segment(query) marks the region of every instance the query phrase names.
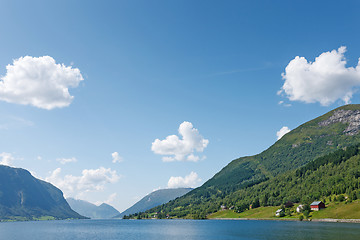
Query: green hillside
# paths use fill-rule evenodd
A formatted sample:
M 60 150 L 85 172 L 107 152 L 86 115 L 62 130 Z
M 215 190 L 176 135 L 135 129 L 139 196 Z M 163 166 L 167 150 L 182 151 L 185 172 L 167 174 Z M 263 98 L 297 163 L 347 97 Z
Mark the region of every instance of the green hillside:
M 266 198 L 266 205 L 279 205 L 288 200 L 307 202 L 329 194 L 316 189 L 309 193 L 286 195 L 281 185 L 278 189 L 269 189 L 280 176 L 289 178 L 287 182 L 295 181 L 291 193 L 299 193 L 296 182 L 303 177 L 294 171 L 320 157 L 360 142 L 360 136 L 358 132 L 360 127 L 360 105 L 348 105 L 336 109 L 322 116 L 300 126 L 284 136 L 272 146 L 258 155 L 236 159 L 230 163 L 202 186 L 192 191 L 184 196 L 159 207 L 149 210 L 149 212 L 160 212 L 171 217 L 194 218 L 205 218 L 209 214 L 218 211 L 221 205 L 233 206 L 239 210 L 243 209 L 254 201 L 260 202 Z M 303 184 L 315 184 L 317 172 L 311 182 L 308 178 Z M 332 167 L 349 167 L 347 161 Z M 326 169 L 333 172 L 339 169 L 330 169 Z M 343 192 L 344 188 L 336 191 Z M 315 171 L 320 171 L 323 166 Z M 351 173 L 346 171 L 346 175 Z M 264 195 L 264 199 L 260 198 Z
M 298 169 L 279 175 L 269 180 L 245 189 L 242 189 L 230 194 L 223 199 L 223 204 L 230 206 L 237 206 L 233 209 L 238 212 L 245 211 L 251 204 L 253 207 L 264 206 L 279 206 L 288 202 L 308 204 L 315 200 L 322 200 L 325 202 L 337 201 L 334 196 L 339 196 L 345 194 L 349 201 L 352 201 L 360 198 L 360 145 L 359 144 L 349 147 L 345 150 L 339 150 L 333 153 L 326 155 L 315 160 Z

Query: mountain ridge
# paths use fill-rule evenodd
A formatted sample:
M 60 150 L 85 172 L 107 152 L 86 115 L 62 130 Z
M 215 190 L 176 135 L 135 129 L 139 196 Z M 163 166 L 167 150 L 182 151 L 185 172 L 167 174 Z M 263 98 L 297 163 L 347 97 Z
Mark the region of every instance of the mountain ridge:
M 133 214 L 138 212 L 142 212 L 152 208 L 159 205 L 163 204 L 182 196 L 192 190 L 192 188 L 174 188 L 172 189 L 162 189 L 154 191 L 151 193 L 147 195 L 137 202 L 135 204 L 118 215 L 114 217 L 117 218 L 121 218 L 127 215 Z
M 105 203 L 102 203 L 102 204 L 98 206 L 84 200 L 77 199 L 71 198 L 66 198 L 67 201 L 73 210 L 84 216 L 88 217 L 92 219 L 106 219 L 111 218 L 119 214 L 120 214 L 120 212 L 110 205 Z

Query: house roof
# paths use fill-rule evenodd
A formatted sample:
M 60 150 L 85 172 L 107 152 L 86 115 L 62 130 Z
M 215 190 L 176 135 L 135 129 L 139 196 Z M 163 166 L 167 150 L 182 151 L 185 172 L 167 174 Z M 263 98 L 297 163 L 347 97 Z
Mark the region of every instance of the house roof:
M 275 212 L 278 213 L 280 212 L 283 211 L 283 209 L 279 209 Z
M 309 205 L 318 205 L 322 202 L 320 201 L 314 201 L 314 202 Z

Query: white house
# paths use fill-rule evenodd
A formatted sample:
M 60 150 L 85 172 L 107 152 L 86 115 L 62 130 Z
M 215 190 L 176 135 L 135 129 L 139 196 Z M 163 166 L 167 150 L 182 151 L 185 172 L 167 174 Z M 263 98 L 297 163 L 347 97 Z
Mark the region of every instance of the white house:
M 300 213 L 301 212 L 303 211 L 304 207 L 304 205 L 300 205 L 296 208 L 296 212 Z
M 283 210 L 284 209 L 278 209 L 275 214 L 275 216 L 280 217 L 284 216 L 285 214 Z

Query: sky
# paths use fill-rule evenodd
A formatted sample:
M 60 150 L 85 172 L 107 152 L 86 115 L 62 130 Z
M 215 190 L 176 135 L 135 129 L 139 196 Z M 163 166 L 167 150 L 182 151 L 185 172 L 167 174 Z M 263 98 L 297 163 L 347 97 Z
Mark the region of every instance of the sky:
M 2 0 L 0 7 L 0 164 L 28 169 L 36 177 L 50 182 L 61 189 L 65 196 L 86 200 L 97 204 L 106 202 L 123 211 L 155 189 L 200 186 L 234 159 L 262 152 L 288 132 L 301 124 L 347 103 L 359 103 L 360 69 L 358 63 L 360 55 L 359 1 L 193 1 L 187 0 L 67 1 L 35 1 Z

